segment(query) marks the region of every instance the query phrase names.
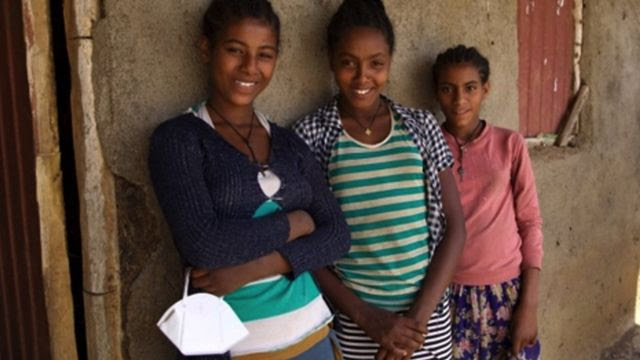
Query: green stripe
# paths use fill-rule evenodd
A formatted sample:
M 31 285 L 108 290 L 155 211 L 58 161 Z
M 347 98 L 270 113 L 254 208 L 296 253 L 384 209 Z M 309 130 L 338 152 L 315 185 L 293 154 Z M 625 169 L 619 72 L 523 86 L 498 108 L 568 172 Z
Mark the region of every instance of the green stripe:
M 348 219 L 350 218 L 366 216 L 379 214 L 403 210 L 408 210 L 418 208 L 425 208 L 425 203 L 424 199 L 419 199 L 421 200 L 408 201 L 366 208 L 353 210 L 343 211 L 344 216 Z
M 400 281 L 407 280 L 419 275 L 425 275 L 427 270 L 426 268 L 422 268 L 408 272 L 398 274 L 390 275 L 373 275 L 358 273 L 350 271 L 345 271 L 341 269 L 338 265 L 337 267 L 343 277 L 357 282 L 357 279 L 371 280 L 383 282 L 384 281 Z
M 423 212 L 421 212 L 416 214 L 407 216 L 400 217 L 368 223 L 359 224 L 353 225 L 349 225 L 351 233 L 362 231 L 366 231 L 378 229 L 392 226 L 396 226 L 410 223 L 415 222 L 422 221 L 426 222 L 426 214 Z
M 414 299 L 417 294 L 419 290 L 408 294 L 398 295 L 375 295 L 366 293 L 353 289 L 352 290 L 355 294 L 362 299 L 371 300 L 374 302 L 375 300 L 392 301 L 400 302 Z
M 354 195 L 344 196 L 337 199 L 341 205 L 374 200 L 386 198 L 390 198 L 399 196 L 412 195 L 420 193 L 424 193 L 424 186 L 417 186 L 413 187 L 402 187 L 394 189 Z
M 412 283 L 403 283 L 383 284 L 375 286 L 367 286 L 368 289 L 377 290 L 377 291 L 394 292 L 412 287 L 420 288 L 422 281 L 421 279 Z M 366 291 L 358 290 L 363 293 L 367 293 Z M 397 295 L 390 295 L 391 296 L 399 296 Z M 377 296 L 383 296 L 382 294 Z
M 340 269 L 351 270 L 396 270 L 400 268 L 416 264 L 416 263 L 427 260 L 429 257 L 428 251 L 410 258 L 397 261 L 381 263 L 369 264 L 343 264 L 339 263 L 335 265 Z
M 423 247 L 426 248 L 427 243 L 424 239 L 420 239 L 420 240 L 401 246 L 374 251 L 356 251 L 348 253 L 347 257 L 353 259 L 374 258 L 392 255 L 409 252 Z
M 344 138 L 340 138 L 342 139 L 337 142 L 336 143 L 335 148 L 337 149 L 354 148 L 363 148 L 362 145 L 361 145 L 357 143 L 352 140 L 341 140 Z M 411 138 L 409 138 L 404 134 L 400 134 L 402 135 L 395 135 L 390 138 L 385 144 L 390 144 L 395 142 L 404 141 Z
M 358 238 L 352 238 L 352 245 L 358 245 L 362 246 L 371 245 L 391 241 L 396 241 L 413 236 L 423 234 L 427 240 L 428 238 L 428 229 L 426 223 L 421 226 L 398 232 L 388 234 L 373 236 Z
M 413 159 L 406 159 L 374 163 L 370 163 L 361 165 L 351 166 L 345 166 L 336 168 L 329 171 L 329 177 L 333 177 L 342 175 L 358 173 L 392 169 L 400 167 L 411 166 L 422 167 L 422 160 L 417 158 Z M 416 173 L 422 174 L 422 171 L 416 171 Z
M 404 153 L 410 153 L 419 154 L 417 148 L 410 146 L 404 146 L 400 147 L 383 150 L 375 151 L 374 150 L 365 152 L 341 154 L 331 157 L 330 163 L 334 163 L 342 161 L 353 160 L 367 159 L 386 156 L 399 154 Z
M 294 311 L 303 307 L 321 295 L 314 281 L 309 273 L 303 273 L 293 280 L 286 277 L 282 277 L 277 280 L 255 284 L 249 284 L 224 297 L 225 299 L 243 322 L 267 318 L 284 314 Z
M 373 178 L 369 178 L 354 180 L 346 181 L 338 183 L 332 185 L 333 190 L 336 191 L 355 188 L 366 186 L 375 185 L 413 180 L 424 180 L 424 174 L 412 173 L 404 173 L 398 174 L 385 176 L 381 176 Z

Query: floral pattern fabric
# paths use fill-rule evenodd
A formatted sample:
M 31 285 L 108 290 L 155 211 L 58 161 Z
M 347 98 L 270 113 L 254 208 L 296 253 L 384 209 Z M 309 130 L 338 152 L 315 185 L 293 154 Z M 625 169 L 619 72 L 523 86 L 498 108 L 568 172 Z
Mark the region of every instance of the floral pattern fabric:
M 504 359 L 515 360 L 538 360 L 540 356 L 540 344 L 537 340 L 534 345 L 525 348 L 518 357 L 511 356 L 509 350 L 511 346 L 510 337 L 510 323 L 511 315 L 517 302 L 520 288 L 520 279 L 516 278 L 509 281 L 493 285 L 479 286 L 471 286 L 455 284 L 451 285 L 451 309 L 453 324 L 453 358 L 463 360 L 500 360 Z

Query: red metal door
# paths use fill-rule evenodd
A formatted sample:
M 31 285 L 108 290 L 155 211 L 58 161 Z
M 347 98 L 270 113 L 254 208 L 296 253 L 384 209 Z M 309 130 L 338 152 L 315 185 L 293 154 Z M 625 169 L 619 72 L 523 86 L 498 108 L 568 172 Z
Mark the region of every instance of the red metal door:
M 49 344 L 42 275 L 38 209 L 36 194 L 34 131 L 29 96 L 21 2 L 16 0 L 0 1 L 0 208 L 0 359 L 49 359 Z
M 519 94 L 520 131 L 526 136 L 535 136 L 541 133 L 555 133 L 565 113 L 572 94 L 574 22 L 572 12 L 574 4 L 574 0 L 518 0 L 518 28 L 519 74 L 518 82 Z

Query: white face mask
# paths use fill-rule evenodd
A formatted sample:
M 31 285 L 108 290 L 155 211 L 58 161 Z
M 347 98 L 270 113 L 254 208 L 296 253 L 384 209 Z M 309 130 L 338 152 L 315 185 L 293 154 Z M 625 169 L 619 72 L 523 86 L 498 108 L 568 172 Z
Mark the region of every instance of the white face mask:
M 200 355 L 223 354 L 248 335 L 248 331 L 231 308 L 223 299 L 208 293 L 199 293 L 187 297 L 187 292 L 190 274 L 190 268 L 186 275 L 183 299 L 177 302 L 166 311 L 157 323 L 159 328 L 180 351 L 184 355 Z

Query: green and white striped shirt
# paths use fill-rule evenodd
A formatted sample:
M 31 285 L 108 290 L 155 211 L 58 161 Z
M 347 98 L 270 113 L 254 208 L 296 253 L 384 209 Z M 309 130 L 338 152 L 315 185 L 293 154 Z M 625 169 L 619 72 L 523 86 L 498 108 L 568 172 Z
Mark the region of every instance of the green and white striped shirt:
M 406 310 L 412 303 L 420 288 L 425 274 L 430 255 L 428 246 L 429 232 L 426 220 L 427 216 L 423 162 L 419 151 L 398 115 L 394 113 L 391 132 L 388 137 L 380 143 L 373 145 L 364 144 L 352 138 L 343 130 L 332 150 L 328 166 L 329 182 L 345 216 L 351 232 L 352 245 L 348 254 L 335 263 L 335 269 L 347 287 L 363 300 L 392 311 Z

